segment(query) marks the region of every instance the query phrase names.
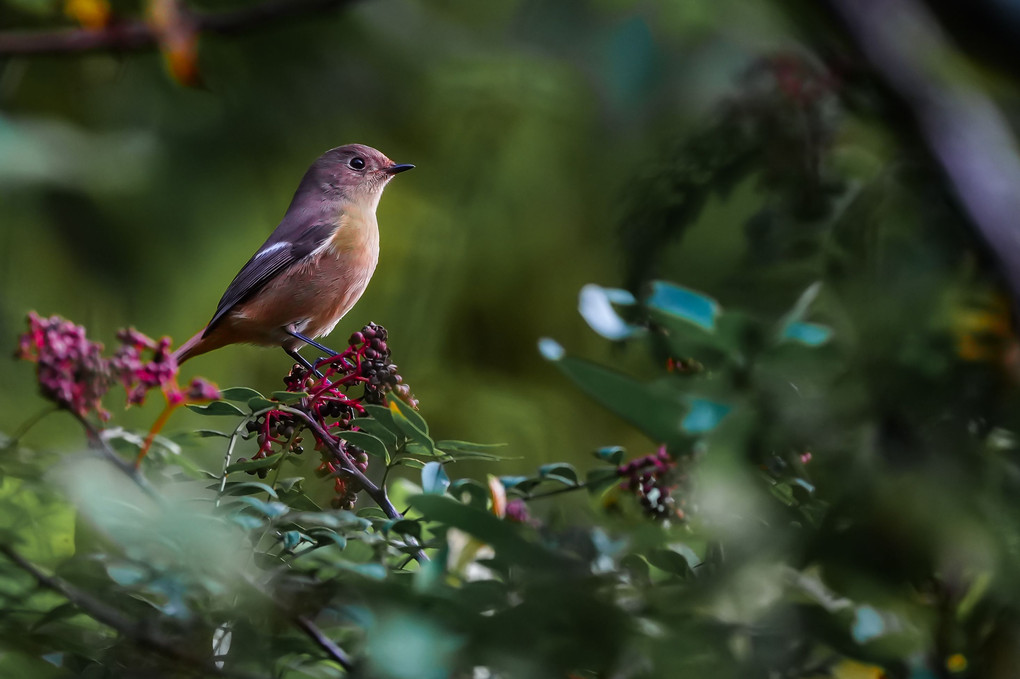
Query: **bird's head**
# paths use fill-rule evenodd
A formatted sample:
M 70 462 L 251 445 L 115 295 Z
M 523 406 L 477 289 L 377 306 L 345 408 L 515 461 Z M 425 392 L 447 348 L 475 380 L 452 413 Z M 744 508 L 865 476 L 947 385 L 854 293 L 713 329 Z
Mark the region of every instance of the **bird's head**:
M 303 179 L 299 192 L 312 192 L 322 194 L 322 198 L 360 203 L 367 201 L 374 209 L 385 186 L 395 174 L 411 169 L 413 165 L 395 163 L 378 150 L 361 144 L 349 144 L 329 150 L 315 161 Z

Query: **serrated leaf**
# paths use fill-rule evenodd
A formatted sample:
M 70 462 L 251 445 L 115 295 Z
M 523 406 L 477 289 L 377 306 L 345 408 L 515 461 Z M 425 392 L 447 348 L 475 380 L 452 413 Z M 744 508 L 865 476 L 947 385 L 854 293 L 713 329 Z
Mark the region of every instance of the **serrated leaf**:
M 213 401 L 206 405 L 186 404 L 187 409 L 198 414 L 208 416 L 244 416 L 247 414 L 236 406 L 229 402 L 220 400 L 221 401 Z
M 246 387 L 232 387 L 220 391 L 222 400 L 241 402 L 246 403 L 253 398 L 265 398 L 262 394 L 256 390 Z
M 239 471 L 252 471 L 273 466 L 278 462 L 284 453 L 277 453 L 260 459 L 252 460 L 246 460 L 242 462 L 236 462 L 228 466 L 226 470 L 227 474 Z
M 372 435 L 361 431 L 339 431 L 336 435 L 346 441 L 365 450 L 370 455 L 385 460 L 388 465 L 389 462 L 389 454 L 383 441 Z
M 422 489 L 427 494 L 444 494 L 450 485 L 450 480 L 442 464 L 435 461 L 430 461 L 422 468 Z

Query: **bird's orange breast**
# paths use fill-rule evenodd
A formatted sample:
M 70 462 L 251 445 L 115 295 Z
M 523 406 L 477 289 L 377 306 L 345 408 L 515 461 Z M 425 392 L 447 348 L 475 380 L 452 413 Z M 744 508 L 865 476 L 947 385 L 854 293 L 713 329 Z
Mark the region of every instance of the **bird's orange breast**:
M 377 265 L 379 252 L 379 234 L 374 212 L 352 208 L 344 211 L 331 238 L 309 255 L 282 272 L 249 300 L 239 305 L 225 317 L 221 332 L 226 336 L 244 337 L 240 341 L 270 345 L 282 344 L 289 348 L 298 347 L 301 343 L 285 333 L 282 328 L 292 326 L 299 332 L 313 338 L 328 334 L 364 293 Z

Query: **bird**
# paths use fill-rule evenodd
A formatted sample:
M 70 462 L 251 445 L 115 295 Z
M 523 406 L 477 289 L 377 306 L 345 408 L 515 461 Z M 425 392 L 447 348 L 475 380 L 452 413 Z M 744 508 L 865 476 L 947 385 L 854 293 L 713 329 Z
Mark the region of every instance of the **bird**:
M 393 162 L 379 151 L 363 144 L 348 144 L 325 151 L 310 167 L 302 179 L 281 222 L 235 276 L 221 298 L 211 320 L 173 353 L 178 365 L 194 357 L 230 344 L 241 343 L 282 347 L 290 356 L 311 371 L 312 365 L 298 351 L 307 344 L 332 356 L 337 353 L 314 340 L 330 333 L 363 294 L 375 270 L 379 254 L 379 235 L 376 211 L 384 188 L 396 174 L 412 169 L 415 165 Z

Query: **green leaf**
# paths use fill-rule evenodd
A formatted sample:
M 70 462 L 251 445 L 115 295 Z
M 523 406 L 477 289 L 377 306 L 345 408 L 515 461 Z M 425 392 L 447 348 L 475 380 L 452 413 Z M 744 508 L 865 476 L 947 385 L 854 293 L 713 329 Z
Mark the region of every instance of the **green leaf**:
M 238 502 L 246 505 L 268 518 L 275 518 L 286 514 L 289 510 L 288 506 L 279 502 L 267 502 L 258 498 L 247 496 L 238 497 Z
M 354 424 L 358 429 L 374 436 L 383 442 L 391 454 L 396 452 L 398 444 L 398 437 L 385 424 L 372 417 L 360 417 L 355 420 Z M 403 440 L 402 434 L 400 439 Z
M 420 511 L 428 520 L 435 521 L 457 528 L 492 546 L 501 558 L 524 566 L 554 568 L 562 567 L 566 558 L 539 545 L 525 540 L 510 523 L 501 520 L 489 512 L 464 505 L 447 496 L 431 495 L 419 495 L 410 499 L 411 505 Z
M 392 432 L 398 440 L 402 440 L 406 437 L 402 429 L 395 423 L 391 410 L 387 407 L 371 404 L 362 405 L 370 417 L 380 423 Z M 362 425 L 358 424 L 359 428 Z
M 595 493 L 620 481 L 620 477 L 617 471 L 617 467 L 598 467 L 590 470 L 586 473 L 585 482 L 586 487 L 589 493 Z
M 209 429 L 199 429 L 194 432 L 194 434 L 200 437 L 205 438 L 218 437 L 227 438 L 231 438 L 232 434 Z
M 284 453 L 277 453 L 260 459 L 252 460 L 246 460 L 242 462 L 236 462 L 228 466 L 226 470 L 227 474 L 239 471 L 252 471 L 260 469 L 272 467 L 279 461 Z
M 392 400 L 390 410 L 394 422 L 408 439 L 417 443 L 428 449 L 428 454 L 431 455 L 435 454 L 435 444 L 428 435 L 426 431 L 420 428 L 411 420 L 406 417 L 403 410 L 396 404 L 401 402 L 398 400 Z M 411 409 L 405 405 L 404 408 L 411 412 Z
M 448 452 L 483 452 L 494 449 L 506 447 L 507 443 L 484 444 L 455 440 L 441 440 L 435 442 L 436 447 Z
M 429 431 L 427 423 L 421 415 L 409 405 L 399 398 L 390 399 L 390 404 L 391 412 L 395 409 L 417 429 L 427 435 Z
M 253 481 L 244 481 L 242 482 L 228 482 L 223 490 L 225 494 L 234 496 L 252 494 L 264 492 L 274 498 L 278 497 L 277 492 L 270 486 L 264 483 Z M 219 486 L 212 486 L 214 488 Z
M 450 484 L 449 491 L 450 495 L 459 499 L 466 504 L 473 506 L 477 506 L 483 509 L 487 507 L 489 499 L 489 491 L 487 487 L 477 480 L 464 478 L 466 479 L 457 479 Z M 466 494 L 468 499 L 465 502 L 463 499 Z
M 113 581 L 122 586 L 129 587 L 140 583 L 149 579 L 150 575 L 148 571 L 136 565 L 128 563 L 116 563 L 107 565 L 106 569 L 109 576 Z
M 715 329 L 716 319 L 720 313 L 720 307 L 716 301 L 695 291 L 664 281 L 653 281 L 651 294 L 645 301 L 645 305 L 676 317 L 710 331 Z
M 247 414 L 236 406 L 229 402 L 220 400 L 211 402 L 206 405 L 186 404 L 186 407 L 197 414 L 209 416 L 244 416 Z
M 576 486 L 578 482 L 576 469 L 571 465 L 566 463 L 552 463 L 543 465 L 539 469 L 539 474 L 542 479 L 556 481 L 568 486 Z
M 399 519 L 392 522 L 384 532 L 394 532 L 403 535 L 410 535 L 420 540 L 421 538 L 421 523 L 419 520 L 405 519 Z
M 221 396 L 222 400 L 246 403 L 253 398 L 265 398 L 261 393 L 248 387 L 233 387 L 221 390 Z
M 365 450 L 370 455 L 385 460 L 388 465 L 389 460 L 389 455 L 385 443 L 378 438 L 370 434 L 360 431 L 342 431 L 337 433 L 337 436 L 346 441 Z
M 651 550 L 646 557 L 649 563 L 653 566 L 668 573 L 679 576 L 685 579 L 693 577 L 694 573 L 687 559 L 681 554 L 672 550 L 662 548 Z
M 666 443 L 679 443 L 684 438 L 680 423 L 682 413 L 687 410 L 686 402 L 672 386 L 664 382 L 641 383 L 625 375 L 593 363 L 573 357 L 565 357 L 555 362 L 560 370 L 569 377 L 590 397 L 645 432 L 653 440 Z
M 308 397 L 308 392 L 275 391 L 271 393 L 271 398 L 281 403 L 288 404 L 298 403 L 301 399 Z
M 426 463 L 421 460 L 411 457 L 401 456 L 394 464 L 405 466 L 414 469 L 422 469 L 425 467 Z
M 278 402 L 270 400 L 260 396 L 261 397 L 254 397 L 247 402 L 247 406 L 254 412 L 270 409 L 274 409 L 278 408 L 280 404 Z
M 450 484 L 450 480 L 446 473 L 442 464 L 435 461 L 430 461 L 422 468 L 422 488 L 426 494 L 436 494 L 441 495 L 445 493 Z

